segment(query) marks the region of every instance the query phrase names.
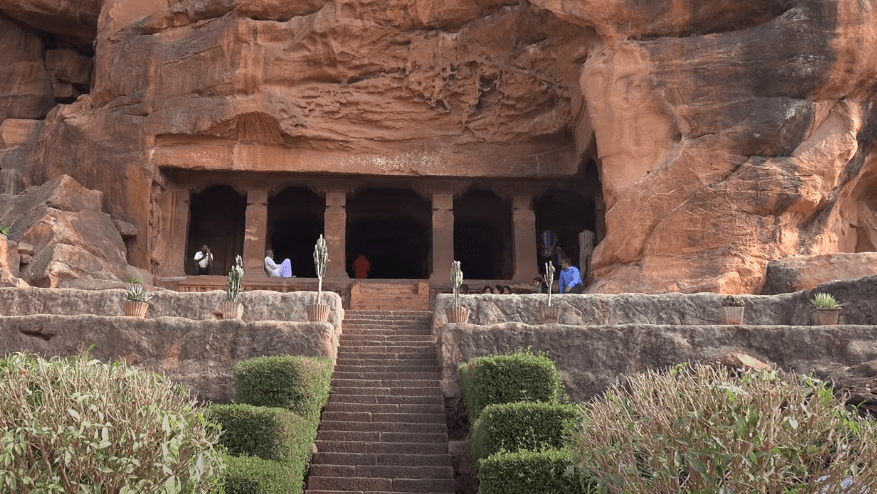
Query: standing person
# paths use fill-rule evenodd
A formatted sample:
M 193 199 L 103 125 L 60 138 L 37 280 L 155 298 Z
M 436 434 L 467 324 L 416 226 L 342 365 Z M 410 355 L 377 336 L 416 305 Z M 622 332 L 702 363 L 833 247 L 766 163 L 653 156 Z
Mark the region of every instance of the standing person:
M 370 263 L 364 255 L 360 254 L 354 262 L 353 267 L 354 273 L 354 277 L 359 279 L 363 279 L 368 277 L 368 272 L 370 269 Z
M 213 262 L 213 255 L 207 245 L 203 245 L 201 250 L 197 251 L 194 256 L 195 266 L 195 275 L 208 275 L 212 274 Z
M 594 233 L 589 230 L 585 230 L 579 234 L 580 259 L 580 269 L 583 286 L 587 286 L 589 283 L 589 278 L 591 275 L 591 259 L 596 243 L 596 237 Z
M 570 260 L 565 257 L 561 259 L 561 265 L 562 269 L 559 276 L 559 290 L 561 294 L 567 293 L 574 294 L 582 293 L 584 287 L 581 280 L 581 276 L 578 268 L 570 265 Z
M 540 266 L 550 262 L 555 266 L 560 266 L 561 258 L 565 256 L 564 252 L 557 244 L 558 240 L 557 233 L 553 230 L 548 229 L 541 233 L 539 243 L 539 248 L 541 260 Z
M 288 278 L 292 276 L 291 271 L 291 263 L 288 258 L 283 260 L 281 264 L 276 264 L 273 259 L 274 254 L 272 250 L 268 249 L 266 252 L 265 263 L 265 268 L 268 275 L 272 277 L 279 277 Z

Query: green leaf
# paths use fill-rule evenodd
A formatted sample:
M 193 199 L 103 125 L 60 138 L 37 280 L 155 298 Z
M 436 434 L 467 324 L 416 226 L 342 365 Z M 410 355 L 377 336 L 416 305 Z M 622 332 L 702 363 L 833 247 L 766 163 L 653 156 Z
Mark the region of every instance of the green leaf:
M 81 420 L 80 414 L 76 411 L 72 409 L 67 409 L 68 413 L 75 419 L 78 421 L 82 421 Z

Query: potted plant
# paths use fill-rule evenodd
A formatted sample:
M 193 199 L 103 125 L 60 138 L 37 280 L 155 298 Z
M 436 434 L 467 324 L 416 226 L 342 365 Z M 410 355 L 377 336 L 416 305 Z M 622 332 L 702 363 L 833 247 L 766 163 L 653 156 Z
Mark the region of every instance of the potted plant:
M 463 274 L 461 270 L 460 261 L 452 261 L 451 279 L 453 288 L 454 300 L 454 308 L 446 310 L 446 315 L 449 323 L 468 323 L 469 311 L 467 307 L 461 307 L 459 304 L 459 289 L 463 280 Z
M 152 298 L 152 293 L 143 289 L 141 285 L 137 284 L 126 289 L 125 296 L 126 301 L 123 308 L 125 316 L 140 318 L 145 318 L 147 312 Z
M 316 304 L 310 304 L 306 305 L 307 316 L 309 321 L 314 322 L 328 322 L 330 307 L 328 304 L 322 304 L 321 299 L 322 279 L 326 272 L 327 265 L 329 261 L 328 256 L 328 248 L 325 240 L 321 234 L 315 246 L 314 255 L 314 264 L 318 280 L 318 292 Z
M 551 291 L 553 283 L 553 277 L 555 272 L 555 268 L 552 261 L 546 264 L 546 271 L 542 278 L 548 288 L 548 306 L 539 306 L 537 313 L 538 324 L 557 324 L 560 316 L 560 307 L 557 306 L 551 307 Z
M 129 276 L 126 280 L 126 288 L 132 288 L 133 286 L 141 284 L 141 281 L 137 278 L 133 276 Z
M 825 293 L 817 293 L 809 302 L 812 307 L 811 316 L 812 323 L 816 325 L 837 325 L 839 313 L 842 306 L 831 294 Z
M 237 301 L 242 289 L 242 279 L 244 272 L 242 265 L 242 259 L 239 254 L 235 259 L 235 264 L 229 273 L 228 289 L 226 295 L 226 300 L 221 303 L 221 310 L 223 319 L 241 319 L 243 311 L 243 305 Z
M 745 302 L 741 297 L 735 296 L 727 296 L 722 300 L 720 312 L 721 320 L 721 324 L 726 325 L 741 325 L 743 318 L 745 306 Z

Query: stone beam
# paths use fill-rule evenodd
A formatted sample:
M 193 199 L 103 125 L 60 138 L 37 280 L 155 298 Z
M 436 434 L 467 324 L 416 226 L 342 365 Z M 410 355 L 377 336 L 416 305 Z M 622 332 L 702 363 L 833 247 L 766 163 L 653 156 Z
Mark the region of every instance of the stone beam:
M 431 281 L 448 281 L 450 274 L 451 264 L 454 259 L 454 243 L 453 239 L 454 229 L 453 194 L 449 193 L 432 193 L 432 266 Z
M 346 270 L 346 190 L 341 191 L 326 191 L 326 209 L 324 215 L 324 234 L 329 252 L 330 260 L 325 277 L 335 279 L 348 278 Z
M 536 228 L 535 215 L 532 204 L 532 195 L 512 195 L 514 241 L 514 273 L 513 280 L 519 282 L 526 282 L 539 275 L 536 242 Z

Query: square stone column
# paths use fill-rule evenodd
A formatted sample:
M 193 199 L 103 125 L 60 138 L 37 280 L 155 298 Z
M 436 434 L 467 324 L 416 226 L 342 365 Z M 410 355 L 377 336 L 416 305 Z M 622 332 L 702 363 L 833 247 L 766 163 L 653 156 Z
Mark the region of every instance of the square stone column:
M 267 210 L 268 192 L 264 190 L 247 190 L 247 203 L 245 215 L 245 233 L 243 251 L 243 260 L 245 275 L 265 275 L 264 261 L 267 238 Z
M 452 263 L 454 259 L 454 243 L 453 239 L 454 231 L 453 193 L 432 193 L 433 208 L 432 217 L 432 270 L 430 281 L 450 283 L 450 272 Z
M 517 282 L 528 282 L 539 275 L 535 214 L 533 210 L 531 195 L 512 195 L 514 240 L 514 275 L 513 280 Z
M 347 279 L 346 264 L 346 191 L 326 191 L 326 209 L 324 215 L 324 235 L 329 253 L 329 261 L 326 272 L 326 278 L 339 279 Z
M 167 241 L 166 254 L 166 268 L 162 270 L 165 276 L 185 276 L 186 262 L 193 262 L 194 252 L 187 252 L 188 233 L 190 216 L 190 191 L 186 189 L 179 189 L 173 188 L 163 195 L 162 202 L 165 206 L 165 199 L 171 203 L 170 214 L 165 223 L 168 227 L 167 231 L 170 237 Z

